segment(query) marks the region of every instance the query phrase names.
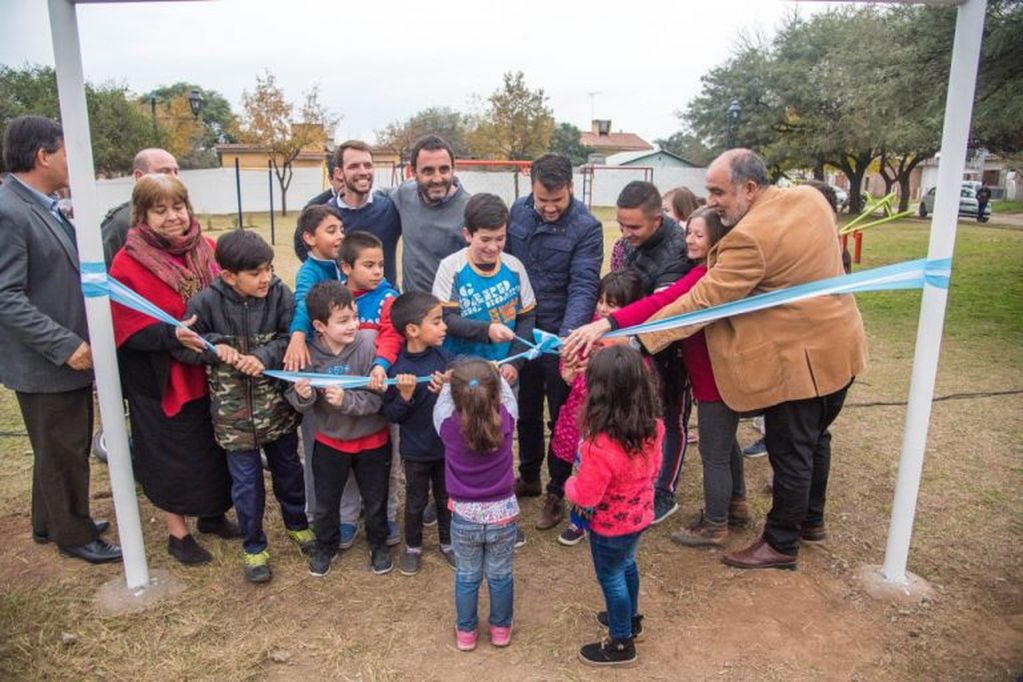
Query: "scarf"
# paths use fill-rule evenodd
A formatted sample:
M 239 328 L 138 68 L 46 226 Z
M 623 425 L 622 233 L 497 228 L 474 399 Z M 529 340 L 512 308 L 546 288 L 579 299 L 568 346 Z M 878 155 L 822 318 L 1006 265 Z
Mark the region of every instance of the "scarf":
M 206 287 L 217 277 L 219 270 L 214 258 L 214 252 L 201 232 L 199 222 L 193 217 L 187 231 L 182 235 L 171 237 L 160 235 L 142 221 L 129 230 L 124 248 L 128 254 L 170 287 L 185 301 Z

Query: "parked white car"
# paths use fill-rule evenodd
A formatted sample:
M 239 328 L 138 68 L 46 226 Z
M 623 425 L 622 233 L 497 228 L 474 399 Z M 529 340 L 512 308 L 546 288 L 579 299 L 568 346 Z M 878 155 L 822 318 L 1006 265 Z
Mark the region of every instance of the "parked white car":
M 962 181 L 958 214 L 976 218 L 978 204 L 975 196 L 977 191 L 981 187 L 981 183 L 976 181 Z M 924 194 L 919 205 L 919 217 L 925 217 L 934 210 L 936 187 L 932 187 Z M 991 213 L 991 206 L 990 202 L 986 205 L 984 217 L 989 217 Z

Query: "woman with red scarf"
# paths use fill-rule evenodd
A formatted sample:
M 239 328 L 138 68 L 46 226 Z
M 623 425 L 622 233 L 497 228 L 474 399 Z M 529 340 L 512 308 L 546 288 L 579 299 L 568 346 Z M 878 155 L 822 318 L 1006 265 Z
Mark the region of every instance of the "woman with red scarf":
M 168 534 L 168 553 L 184 564 L 208 563 L 212 556 L 192 538 L 184 517 L 198 516 L 198 531 L 213 533 L 225 538 L 238 537 L 238 527 L 223 516 L 230 507 L 230 479 L 224 451 L 215 443 L 204 367 L 179 363 L 170 352 L 184 346 L 203 351 L 199 337 L 116 303 L 111 307 L 123 387 L 129 406 L 135 473 L 149 501 L 165 512 Z M 132 196 L 132 227 L 123 248 L 115 255 L 109 274 L 175 318 L 182 319 L 188 299 L 210 284 L 219 274 L 211 241 L 202 235 L 184 186 L 177 178 L 168 175 L 148 175 L 137 181 Z

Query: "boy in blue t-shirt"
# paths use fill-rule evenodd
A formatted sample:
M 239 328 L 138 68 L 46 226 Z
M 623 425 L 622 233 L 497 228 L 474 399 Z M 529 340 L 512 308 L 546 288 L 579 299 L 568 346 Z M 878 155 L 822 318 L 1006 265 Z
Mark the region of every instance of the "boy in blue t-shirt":
M 468 246 L 441 261 L 433 284 L 433 295 L 442 302 L 448 333 L 445 348 L 455 355 L 470 355 L 497 361 L 527 349 L 515 336 L 531 340 L 535 317 L 535 297 L 524 266 L 516 257 L 503 253 L 507 235 L 508 210 L 503 201 L 495 195 L 483 193 L 472 195 L 465 208 L 463 233 Z M 501 374 L 511 385 L 516 382 L 523 359 L 501 365 Z

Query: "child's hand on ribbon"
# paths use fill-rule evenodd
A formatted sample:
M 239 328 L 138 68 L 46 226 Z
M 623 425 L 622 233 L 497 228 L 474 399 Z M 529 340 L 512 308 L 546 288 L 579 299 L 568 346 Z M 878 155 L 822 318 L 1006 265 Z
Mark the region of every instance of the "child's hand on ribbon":
M 345 393 L 344 389 L 338 386 L 329 386 L 323 389 L 326 402 L 335 407 L 341 407 Z
M 240 356 L 239 352 L 234 348 L 226 344 L 216 344 L 214 348 L 219 361 L 226 364 L 235 365 Z
M 265 368 L 263 364 L 259 359 L 252 355 L 239 355 L 234 365 L 237 370 L 249 376 L 259 376 Z
M 399 374 L 396 378 L 397 380 L 396 387 L 403 401 L 410 402 L 413 396 L 417 383 L 417 377 L 412 374 Z
M 386 389 L 387 371 L 380 365 L 374 365 L 369 375 L 370 380 L 367 386 L 368 390 L 381 393 Z
M 313 397 L 314 390 L 311 386 L 309 379 L 300 379 L 294 383 L 294 388 L 297 395 L 304 400 L 308 400 Z
M 436 394 L 440 392 L 444 384 L 450 380 L 451 370 L 446 371 L 448 372 L 434 372 L 428 386 L 428 390 L 432 393 Z

